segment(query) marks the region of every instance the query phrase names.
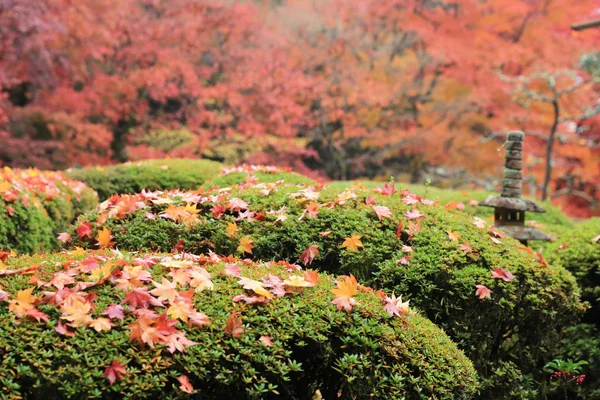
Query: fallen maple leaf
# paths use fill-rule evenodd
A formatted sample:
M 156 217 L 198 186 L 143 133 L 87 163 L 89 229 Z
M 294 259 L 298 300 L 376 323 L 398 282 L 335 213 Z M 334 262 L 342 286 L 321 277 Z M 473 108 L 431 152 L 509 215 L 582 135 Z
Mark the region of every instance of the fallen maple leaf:
M 225 272 L 226 276 L 235 277 L 240 277 L 242 267 L 236 264 L 232 263 L 226 263 Z
M 424 214 L 420 213 L 418 210 L 414 209 L 413 210 L 405 212 L 404 214 L 407 218 L 409 220 L 418 219 L 424 216 Z
M 476 296 L 479 296 L 480 299 L 486 298 L 486 297 L 490 298 L 491 296 L 491 291 L 487 287 L 483 285 L 477 284 L 476 287 L 477 289 L 475 293 Z
M 358 247 L 363 247 L 364 249 L 364 246 L 361 241 L 362 236 L 358 235 L 353 235 L 350 237 L 345 239 L 345 240 L 342 245 L 342 248 L 347 248 L 349 252 L 350 251 L 358 251 Z
M 487 224 L 486 223 L 484 220 L 478 217 L 473 217 L 473 225 L 474 225 L 480 229 L 485 229 Z
M 160 302 L 166 300 L 171 304 L 178 295 L 175 283 L 168 280 L 164 277 L 162 277 L 162 283 L 157 283 L 159 282 L 152 281 L 156 289 L 151 290 L 149 293 L 157 297 Z
M 308 265 L 311 264 L 315 257 L 317 257 L 320 255 L 319 250 L 317 245 L 308 245 L 306 249 L 302 252 L 299 259 L 304 265 Z
M 111 319 L 114 319 L 123 320 L 124 316 L 124 310 L 123 306 L 115 304 L 110 304 L 105 310 L 102 314 L 107 316 Z
M 89 325 L 90 327 L 94 329 L 98 332 L 106 331 L 110 331 L 113 325 L 108 318 L 99 318 L 97 319 L 92 321 Z
M 287 286 L 296 287 L 310 287 L 314 286 L 314 283 L 308 281 L 303 277 L 295 275 L 293 275 L 283 281 L 283 284 Z
M 266 335 L 259 337 L 259 341 L 260 341 L 267 346 L 270 347 L 273 345 L 271 336 Z
M 597 236 L 592 239 L 592 242 L 596 243 L 600 242 L 600 235 Z
M 402 314 L 406 315 L 410 314 L 409 300 L 402 302 L 402 295 L 397 299 L 393 293 L 391 297 L 384 295 L 383 299 L 386 303 L 384 307 L 385 311 L 391 316 L 399 316 Z
M 80 238 L 88 237 L 92 237 L 92 227 L 90 223 L 86 221 L 76 227 L 77 235 Z
M 226 231 L 229 236 L 235 236 L 237 232 L 238 228 L 238 226 L 236 222 L 230 222 L 227 224 Z
M 253 244 L 253 240 L 250 236 L 246 236 L 241 238 L 239 244 L 238 249 L 237 249 L 239 253 L 248 253 L 252 254 L 252 250 L 255 246 Z
M 453 241 L 459 241 L 460 237 L 460 235 L 458 232 L 454 231 L 447 230 L 446 233 L 447 233 L 450 240 Z
M 494 227 L 490 227 L 488 231 L 496 237 L 501 239 L 504 238 L 505 238 L 506 235 L 505 234 Z
M 471 253 L 472 251 L 472 247 L 466 242 L 465 242 L 459 246 L 459 249 L 463 251 L 463 254 Z
M 495 278 L 504 280 L 506 282 L 510 282 L 516 277 L 510 272 L 500 268 L 497 268 L 492 271 L 492 277 Z
M 253 291 L 257 294 L 263 296 L 267 298 L 273 298 L 273 294 L 264 288 L 263 283 L 258 281 L 243 277 L 237 282 L 242 285 L 244 289 Z
M 71 236 L 70 235 L 68 232 L 63 232 L 58 234 L 57 239 L 63 243 L 67 243 L 70 239 Z
M 335 304 L 338 310 L 344 309 L 349 313 L 354 305 L 355 306 L 357 303 L 353 297 L 358 291 L 358 283 L 356 279 L 353 275 L 341 277 L 341 279 L 336 281 L 337 288 L 331 290 L 335 297 L 331 304 Z
M 373 210 L 374 210 L 380 222 L 383 218 L 390 218 L 392 214 L 391 215 L 391 211 L 388 207 L 384 206 L 373 206 Z
M 112 233 L 108 228 L 104 227 L 103 229 L 98 231 L 98 234 L 96 238 L 98 247 L 101 248 L 108 248 L 112 247 L 115 243 L 110 240 L 113 238 Z
M 305 272 L 305 280 L 313 284 L 315 286 L 319 279 L 319 275 L 317 271 L 307 270 Z
M 180 384 L 179 389 L 184 392 L 190 394 L 194 393 L 194 389 L 190 382 L 188 377 L 186 375 L 182 375 L 177 378 L 176 378 Z
M 236 338 L 240 337 L 244 331 L 242 324 L 242 320 L 240 316 L 233 309 L 226 323 L 224 331 L 232 336 Z
M 111 365 L 106 368 L 103 374 L 107 378 L 111 385 L 118 379 L 120 379 L 127 374 L 127 370 L 125 368 L 126 364 L 121 364 L 118 360 L 114 360 Z

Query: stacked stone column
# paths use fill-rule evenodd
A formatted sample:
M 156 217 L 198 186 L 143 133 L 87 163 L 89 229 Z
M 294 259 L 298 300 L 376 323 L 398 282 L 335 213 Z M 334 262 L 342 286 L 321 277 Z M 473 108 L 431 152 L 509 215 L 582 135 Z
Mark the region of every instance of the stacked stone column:
M 519 198 L 521 197 L 522 189 L 522 157 L 524 134 L 522 131 L 514 131 L 509 132 L 507 140 L 505 144 L 506 149 L 505 156 L 505 167 L 502 193 L 502 197 Z

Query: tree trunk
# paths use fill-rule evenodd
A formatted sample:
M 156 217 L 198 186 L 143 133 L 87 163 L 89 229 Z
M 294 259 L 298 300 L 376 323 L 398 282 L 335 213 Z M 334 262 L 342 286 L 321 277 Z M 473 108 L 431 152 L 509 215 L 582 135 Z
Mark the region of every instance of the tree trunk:
M 554 119 L 553 124 L 551 128 L 547 143 L 546 150 L 546 161 L 545 176 L 543 185 L 542 190 L 542 200 L 546 200 L 548 196 L 548 187 L 551 179 L 552 167 L 552 157 L 553 145 L 555 140 L 555 136 L 559 120 L 559 111 L 558 99 L 555 98 L 552 102 L 552 104 L 554 111 Z

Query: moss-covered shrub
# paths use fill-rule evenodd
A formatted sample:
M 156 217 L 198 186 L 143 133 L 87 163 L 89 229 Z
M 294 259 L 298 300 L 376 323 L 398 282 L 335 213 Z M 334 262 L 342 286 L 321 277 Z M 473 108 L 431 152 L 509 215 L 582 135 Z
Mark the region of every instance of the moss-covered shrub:
M 484 190 L 455 190 L 415 184 L 402 184 L 407 189 L 416 194 L 437 202 L 442 206 L 453 204 L 455 208 L 470 215 L 476 216 L 483 219 L 490 224 L 493 222 L 493 209 L 488 207 L 483 207 L 477 206 L 479 202 L 491 196 L 498 196 L 498 193 Z M 555 206 L 549 201 L 541 201 L 537 199 L 530 199 L 535 201 L 545 209 L 547 213 L 527 213 L 527 223 L 538 228 L 547 234 L 555 237 L 561 235 L 565 231 L 575 227 L 575 223 L 561 211 L 559 207 Z M 356 186 L 370 188 L 382 185 L 382 183 L 370 181 L 337 181 L 326 184 L 330 187 L 339 190 Z M 541 242 L 534 242 L 534 248 L 541 244 Z
M 318 390 L 324 398 L 430 399 L 471 399 L 476 389 L 475 373 L 471 363 L 439 328 L 426 319 L 404 307 L 396 315 L 387 311 L 384 298 L 346 277 L 336 282 L 331 276 L 307 273 L 287 263 L 255 264 L 230 258 L 131 254 L 105 251 L 87 252 L 77 251 L 41 257 L 9 258 L 5 263 L 10 272 L 0 275 L 0 392 L 8 398 L 47 399 L 78 398 L 127 398 L 162 399 L 189 398 L 189 392 L 203 399 L 312 399 Z M 346 283 L 353 290 L 342 293 L 351 296 L 355 304 L 348 313 L 331 303 L 341 295 L 331 290 Z
M 303 175 L 294 172 L 287 168 L 282 168 L 270 166 L 254 165 L 243 165 L 236 167 L 223 169 L 223 173 L 219 176 L 209 180 L 204 184 L 204 188 L 219 187 L 230 187 L 241 184 L 270 183 L 276 182 L 282 180 L 289 184 L 298 184 L 315 185 L 315 181 Z
M 103 167 L 93 167 L 69 170 L 68 175 L 72 178 L 84 182 L 97 192 L 102 201 L 114 194 L 138 193 L 143 190 L 196 189 L 202 185 L 205 181 L 221 174 L 222 164 L 208 160 L 184 159 L 162 159 L 160 160 L 147 160 Z
M 59 172 L 33 170 L 15 170 L 8 168 L 3 168 L 0 172 L 0 226 L 0 250 L 12 250 L 18 253 L 30 253 L 36 251 L 47 251 L 59 248 L 57 240 L 57 234 L 66 230 L 70 223 L 74 221 L 77 216 L 94 208 L 98 202 L 97 194 L 91 189 L 81 182 L 69 179 Z
M 592 218 L 579 224 L 574 229 L 566 231 L 553 243 L 545 250 L 545 255 L 548 260 L 569 270 L 576 278 L 582 290 L 582 299 L 588 301 L 591 306 L 584 317 L 587 321 L 600 324 L 600 218 Z
M 533 254 L 517 242 L 486 226 L 484 222 L 460 212 L 447 211 L 407 192 L 384 195 L 392 189 L 376 190 L 356 189 L 340 192 L 334 190 L 276 183 L 263 183 L 230 189 L 225 188 L 207 192 L 171 192 L 113 198 L 77 222 L 82 235 L 72 230 L 73 246 L 96 247 L 98 228 L 110 233 L 119 249 L 152 249 L 169 250 L 178 248 L 197 253 L 211 250 L 219 254 L 244 254 L 261 260 L 284 259 L 293 262 L 300 260 L 320 270 L 344 274 L 351 273 L 377 287 L 404 295 L 452 337 L 473 361 L 484 380 L 486 396 L 504 398 L 519 383 L 505 380 L 506 369 L 515 366 L 514 375 L 535 371 L 555 343 L 562 328 L 574 320 L 582 309 L 577 286 L 572 275 L 562 267 L 546 266 Z M 491 290 L 491 297 L 477 297 L 478 284 Z
M 578 386 L 580 397 L 588 399 L 600 399 L 600 218 L 593 218 L 578 224 L 576 228 L 566 231 L 553 243 L 546 249 L 544 254 L 550 262 L 560 265 L 572 272 L 581 287 L 582 299 L 588 302 L 590 307 L 583 317 L 583 323 L 565 330 L 565 336 L 562 341 L 557 357 L 563 359 L 586 360 L 589 364 L 583 368 L 587 379 L 583 384 Z

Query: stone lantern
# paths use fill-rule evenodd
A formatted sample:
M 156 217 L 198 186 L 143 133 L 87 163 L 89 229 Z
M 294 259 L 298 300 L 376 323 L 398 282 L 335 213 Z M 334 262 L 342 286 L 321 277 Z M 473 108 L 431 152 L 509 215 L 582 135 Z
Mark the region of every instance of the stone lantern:
M 532 226 L 525 226 L 525 214 L 527 211 L 541 213 L 547 212 L 534 202 L 526 199 L 521 198 L 522 188 L 522 153 L 523 149 L 524 133 L 520 131 L 514 131 L 508 133 L 508 138 L 505 144 L 506 149 L 505 158 L 505 166 L 502 192 L 500 197 L 490 197 L 479 203 L 480 206 L 486 206 L 495 208 L 494 219 L 494 225 L 508 235 L 518 240 L 525 245 L 527 245 L 528 240 L 538 240 L 547 241 L 551 238 Z

